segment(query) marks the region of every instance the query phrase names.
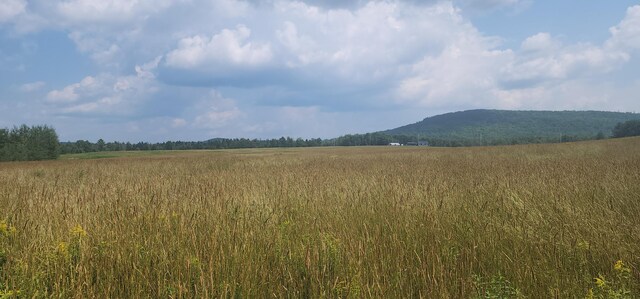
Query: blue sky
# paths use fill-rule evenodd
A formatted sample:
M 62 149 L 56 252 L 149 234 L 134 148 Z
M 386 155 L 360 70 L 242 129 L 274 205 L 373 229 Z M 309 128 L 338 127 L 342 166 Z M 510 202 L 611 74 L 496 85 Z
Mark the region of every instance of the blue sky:
M 599 110 L 640 112 L 640 5 L 637 1 L 433 0 L 418 1 L 254 0 L 0 0 L 0 128 L 21 124 L 48 124 L 55 127 L 62 140 L 97 139 L 128 141 L 203 140 L 216 137 L 274 138 L 282 136 L 324 138 L 389 129 L 441 113 L 468 109 Z

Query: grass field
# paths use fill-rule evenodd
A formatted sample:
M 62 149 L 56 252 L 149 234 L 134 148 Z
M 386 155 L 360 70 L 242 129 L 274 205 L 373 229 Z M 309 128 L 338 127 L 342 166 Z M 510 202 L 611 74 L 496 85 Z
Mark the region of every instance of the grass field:
M 74 298 L 306 297 L 457 298 L 640 298 L 640 138 L 564 144 L 465 148 L 384 147 L 271 149 L 111 154 L 95 160 L 69 156 L 56 162 L 0 163 L 0 296 Z

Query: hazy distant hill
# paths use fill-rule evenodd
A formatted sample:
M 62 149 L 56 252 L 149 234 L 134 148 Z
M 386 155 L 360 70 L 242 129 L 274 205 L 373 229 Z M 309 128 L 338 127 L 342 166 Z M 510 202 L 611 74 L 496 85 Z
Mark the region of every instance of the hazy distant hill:
M 599 135 L 610 136 L 612 128 L 618 123 L 634 119 L 640 119 L 640 114 L 634 113 L 605 112 L 597 111 L 520 111 L 498 110 L 469 110 L 444 114 L 426 118 L 419 122 L 389 130 L 380 132 L 386 134 L 422 137 L 437 141 L 455 140 L 460 141 L 464 144 L 498 144 L 535 142 L 560 141 L 563 137 L 567 139 L 591 139 Z

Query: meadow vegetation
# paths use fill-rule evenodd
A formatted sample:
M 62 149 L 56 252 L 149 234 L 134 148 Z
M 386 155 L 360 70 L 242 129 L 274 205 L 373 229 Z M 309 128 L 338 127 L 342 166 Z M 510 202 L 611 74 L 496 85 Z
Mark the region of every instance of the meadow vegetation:
M 491 298 L 640 298 L 640 137 L 576 143 L 472 148 L 376 147 L 264 149 L 171 152 L 100 159 L 78 159 L 38 162 L 0 163 L 0 297 L 113 298 L 270 297 Z

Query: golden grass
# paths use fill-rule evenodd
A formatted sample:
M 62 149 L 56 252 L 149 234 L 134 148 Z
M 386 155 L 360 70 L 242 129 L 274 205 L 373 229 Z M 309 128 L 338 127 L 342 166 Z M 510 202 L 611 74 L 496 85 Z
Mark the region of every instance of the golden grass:
M 625 139 L 567 144 L 464 148 L 318 148 L 204 151 L 107 159 L 9 163 L 0 164 L 0 221 L 0 279 L 0 295 L 77 298 L 286 297 L 375 297 L 472 298 L 494 296 L 540 298 L 578 298 L 626 291 L 629 299 L 640 295 L 640 138 Z M 620 259 L 630 274 L 623 277 L 616 263 Z M 603 277 L 604 287 L 594 278 Z

